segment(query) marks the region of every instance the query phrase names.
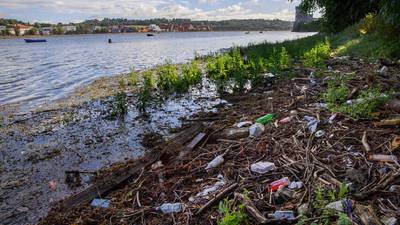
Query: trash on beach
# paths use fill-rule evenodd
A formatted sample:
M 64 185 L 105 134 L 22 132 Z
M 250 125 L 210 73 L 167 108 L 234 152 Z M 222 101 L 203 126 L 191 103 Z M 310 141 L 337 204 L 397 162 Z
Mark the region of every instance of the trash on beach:
M 393 140 L 391 144 L 392 150 L 396 150 L 396 149 L 400 148 L 400 136 L 396 136 Z
M 223 175 L 220 174 L 217 176 L 218 180 L 217 182 L 210 186 L 206 186 L 202 191 L 197 194 L 196 194 L 195 198 L 198 197 L 206 197 L 215 192 L 224 186 L 225 184 L 226 183 L 224 178 Z M 192 197 L 190 200 L 194 200 Z
M 50 190 L 55 191 L 56 191 L 57 187 L 57 182 L 53 180 L 51 181 L 49 181 L 49 184 L 48 182 Z
M 275 76 L 275 75 L 271 73 L 268 73 L 264 74 L 264 77 L 269 78 L 274 78 Z
M 354 210 L 355 213 L 357 214 L 361 221 L 361 224 L 367 225 L 371 224 L 375 224 L 380 225 L 381 223 L 376 214 L 374 208 L 373 210 L 372 206 L 367 206 L 359 204 L 356 204 Z
M 336 118 L 338 114 L 336 113 L 332 115 L 331 115 L 328 120 L 329 123 L 332 124 Z
M 387 75 L 388 71 L 388 67 L 387 66 L 383 66 L 379 71 L 378 69 L 378 74 L 383 76 Z
M 208 170 L 210 170 L 214 168 L 219 166 L 220 165 L 224 162 L 223 154 L 221 155 L 219 155 L 213 159 L 213 160 L 208 163 L 205 169 Z
M 256 123 L 252 125 L 249 129 L 249 133 L 250 137 L 257 137 L 261 135 L 265 130 L 265 129 L 264 125 L 263 125 L 259 123 Z
M 163 164 L 161 160 L 160 160 L 155 163 L 151 165 L 151 169 L 154 170 L 156 170 L 164 166 L 163 165 Z
M 315 133 L 315 137 L 318 138 L 323 137 L 325 135 L 325 131 L 321 130 L 319 130 Z
M 279 124 L 285 124 L 290 123 L 293 118 L 292 116 L 288 116 L 290 117 L 286 117 L 280 120 L 279 119 Z
M 256 120 L 256 123 L 259 123 L 264 125 L 270 122 L 274 119 L 274 115 L 272 114 L 266 114 L 266 115 L 261 117 Z
M 386 107 L 389 109 L 394 111 L 400 113 L 400 99 L 394 99 L 386 103 Z
M 271 192 L 275 192 L 276 191 L 282 187 L 288 186 L 290 183 L 290 181 L 288 177 L 284 177 L 284 178 L 277 180 L 273 182 L 269 185 Z
M 400 185 L 392 185 L 389 189 L 390 192 L 400 192 Z
M 276 211 L 272 214 L 268 214 L 269 217 L 279 220 L 287 220 L 294 219 L 295 217 L 295 215 L 293 211 Z
M 97 199 L 93 199 L 90 205 L 94 207 L 104 208 L 108 208 L 110 203 L 110 200 L 106 199 L 101 199 L 95 198 Z
M 248 137 L 249 129 L 248 127 L 243 127 L 241 128 L 230 128 L 223 131 L 222 136 L 227 139 L 234 140 L 240 139 L 243 138 Z
M 242 121 L 244 122 L 240 122 L 236 124 L 236 127 L 239 128 L 250 126 L 253 124 L 251 121 Z
M 298 182 L 291 182 L 288 187 L 290 189 L 301 189 L 303 187 L 303 183 L 300 181 L 296 181 Z
M 307 126 L 310 132 L 312 133 L 316 132 L 318 124 L 319 124 L 319 121 L 314 117 L 308 116 L 304 116 L 304 120 L 307 122 Z
M 398 219 L 397 221 L 396 217 L 383 216 L 381 219 L 381 222 L 385 225 L 397 225 L 398 223 Z
M 353 204 L 352 200 L 347 199 L 343 199 L 343 200 L 332 202 L 326 205 L 325 208 L 330 209 L 341 212 L 348 213 L 346 212 L 351 212 L 353 209 Z
M 158 210 L 164 213 L 164 214 L 175 213 L 181 212 L 183 209 L 183 204 L 181 203 L 165 203 L 155 209 Z
M 395 155 L 387 155 L 379 154 L 373 154 L 375 155 L 370 155 L 369 154 L 368 159 L 372 161 L 387 162 L 390 162 L 397 163 L 398 159 Z
M 250 168 L 252 172 L 263 174 L 264 174 L 275 169 L 276 168 L 274 163 L 268 162 L 260 162 L 252 164 Z

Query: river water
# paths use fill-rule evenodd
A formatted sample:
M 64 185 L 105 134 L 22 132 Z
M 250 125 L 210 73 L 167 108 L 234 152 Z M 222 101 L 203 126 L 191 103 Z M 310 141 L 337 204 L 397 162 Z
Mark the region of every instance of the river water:
M 227 48 L 237 45 L 243 46 L 250 43 L 271 42 L 300 38 L 312 33 L 296 33 L 285 31 L 272 31 L 263 33 L 255 32 L 248 34 L 241 32 L 208 32 L 164 33 L 158 34 L 153 37 L 148 37 L 144 34 L 111 34 L 68 36 L 46 37 L 47 43 L 25 43 L 23 39 L 0 39 L 0 105 L 11 103 L 21 103 L 27 106 L 37 106 L 45 102 L 58 99 L 70 93 L 77 87 L 87 84 L 100 77 L 110 76 L 126 72 L 133 68 L 138 70 L 150 67 L 168 60 L 177 63 L 185 62 L 194 58 L 195 53 L 204 54 L 217 51 L 222 48 Z M 109 38 L 113 39 L 113 44 L 107 44 Z

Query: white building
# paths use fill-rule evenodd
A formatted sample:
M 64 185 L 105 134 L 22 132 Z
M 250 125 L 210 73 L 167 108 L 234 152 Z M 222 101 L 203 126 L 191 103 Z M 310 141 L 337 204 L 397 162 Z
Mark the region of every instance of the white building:
M 0 26 L 0 32 L 1 32 L 6 30 L 6 26 Z
M 42 27 L 40 31 L 42 34 L 43 35 L 50 35 L 52 33 L 53 29 L 52 27 Z
M 76 26 L 72 25 L 65 25 L 64 27 L 63 25 L 63 30 L 65 33 L 72 32 L 76 32 L 77 29 Z
M 150 30 L 156 32 L 161 32 L 161 30 L 159 26 L 155 24 L 150 24 L 149 27 Z

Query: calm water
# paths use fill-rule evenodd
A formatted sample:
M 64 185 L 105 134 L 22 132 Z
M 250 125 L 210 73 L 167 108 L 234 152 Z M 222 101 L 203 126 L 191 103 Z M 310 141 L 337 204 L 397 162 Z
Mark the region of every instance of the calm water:
M 127 72 L 132 68 L 139 69 L 150 67 L 163 62 L 168 59 L 175 63 L 183 62 L 193 58 L 195 52 L 203 54 L 238 45 L 244 45 L 266 41 L 273 42 L 299 38 L 309 35 L 311 33 L 271 32 L 244 34 L 244 32 L 204 32 L 200 33 L 162 33 L 154 37 L 148 37 L 143 34 L 113 34 L 78 36 L 47 37 L 47 43 L 35 43 L 27 44 L 21 39 L 0 40 L 0 105 L 20 102 L 30 106 L 36 106 L 44 102 L 61 98 L 79 86 L 89 83 L 99 77 L 110 76 Z M 113 44 L 107 44 L 108 38 L 112 38 Z

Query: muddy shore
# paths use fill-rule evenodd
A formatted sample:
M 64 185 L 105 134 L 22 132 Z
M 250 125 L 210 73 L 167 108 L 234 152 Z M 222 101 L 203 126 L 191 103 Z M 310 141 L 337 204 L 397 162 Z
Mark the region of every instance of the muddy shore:
M 14 105 L 3 106 L 0 110 L 0 158 L 2 162 L 0 169 L 1 198 L 0 211 L 0 219 L 2 224 L 35 224 L 39 218 L 45 216 L 52 205 L 67 196 L 83 190 L 89 185 L 99 169 L 107 167 L 114 163 L 121 162 L 142 156 L 147 146 L 153 144 L 162 137 L 168 137 L 172 131 L 182 125 L 181 118 L 187 118 L 200 111 L 215 111 L 214 106 L 218 105 L 222 107 L 227 104 L 218 97 L 212 85 L 205 83 L 200 87 L 192 90 L 188 94 L 171 97 L 149 109 L 149 116 L 143 117 L 136 107 L 136 97 L 134 93 L 128 94 L 127 101 L 129 105 L 128 112 L 124 119 L 112 119 L 108 118 L 113 108 L 114 96 L 119 87 L 118 82 L 122 76 L 100 79 L 85 87 L 80 88 L 72 95 L 34 110 L 26 109 L 22 106 Z M 75 176 L 78 170 L 79 175 Z
M 186 148 L 188 143 L 176 143 L 178 147 L 171 148 L 166 144 L 161 143 L 159 161 L 135 173 L 123 186 L 119 186 L 101 197 L 110 200 L 110 206 L 103 208 L 89 206 L 87 203 L 76 206 L 69 211 L 55 206 L 48 216 L 41 220 L 40 224 L 213 224 L 222 218 L 218 208 L 218 202 L 225 198 L 232 198 L 231 207 L 243 205 L 248 215 L 247 219 L 249 224 L 280 224 L 296 223 L 303 219 L 307 225 L 314 221 L 321 222 L 325 217 L 316 217 L 321 209 L 316 208 L 316 193 L 319 187 L 326 191 L 340 189 L 344 183 L 348 189 L 344 196 L 353 203 L 352 210 L 344 212 L 357 224 L 366 224 L 368 220 L 380 225 L 388 218 L 399 219 L 400 200 L 399 183 L 400 175 L 398 162 L 373 160 L 370 155 L 378 154 L 389 155 L 399 158 L 400 154 L 392 145 L 394 139 L 400 135 L 399 125 L 380 126 L 378 121 L 399 117 L 399 112 L 389 108 L 382 107 L 378 109 L 374 119 L 355 120 L 344 114 L 334 114 L 325 108 L 320 96 L 327 88 L 327 77 L 309 78 L 310 69 L 297 67 L 290 77 L 276 78 L 245 94 L 231 95 L 223 97 L 233 106 L 221 108 L 211 113 L 198 113 L 196 117 L 183 122 L 189 127 L 201 123 L 207 136 L 200 145 L 183 155 L 180 152 Z M 352 76 L 349 84 L 353 90 L 363 90 L 378 83 L 385 89 L 390 89 L 396 92 L 400 92 L 400 65 L 389 65 L 389 75 L 381 76 L 375 71 L 383 65 L 355 58 L 345 59 L 330 59 L 331 72 Z M 249 121 L 253 124 L 256 118 L 272 112 L 276 120 L 266 125 L 261 135 L 251 139 L 246 128 L 239 132 L 231 132 L 239 121 Z M 101 179 L 112 174 L 123 174 L 136 165 L 134 160 L 124 163 L 119 163 L 107 169 L 102 170 L 97 178 Z M 282 188 L 276 192 L 271 191 L 270 183 L 286 177 L 291 181 L 301 182 L 302 186 L 294 189 Z M 283 221 L 267 219 L 267 215 L 279 210 L 291 210 L 297 215 L 307 215 L 306 219 L 298 217 Z M 251 165 L 261 161 L 273 162 L 276 168 L 272 172 L 258 174 L 251 170 Z M 164 203 L 181 203 L 184 207 L 174 214 L 165 214 L 155 209 Z M 318 136 L 310 131 L 305 120 L 306 116 L 314 118 L 318 121 L 318 131 L 323 131 Z M 218 156 L 224 157 L 223 163 L 209 170 L 205 169 L 209 162 Z M 198 194 L 206 189 L 214 186 L 218 183 L 217 187 L 206 195 Z M 290 121 L 281 124 L 277 121 L 290 116 Z

